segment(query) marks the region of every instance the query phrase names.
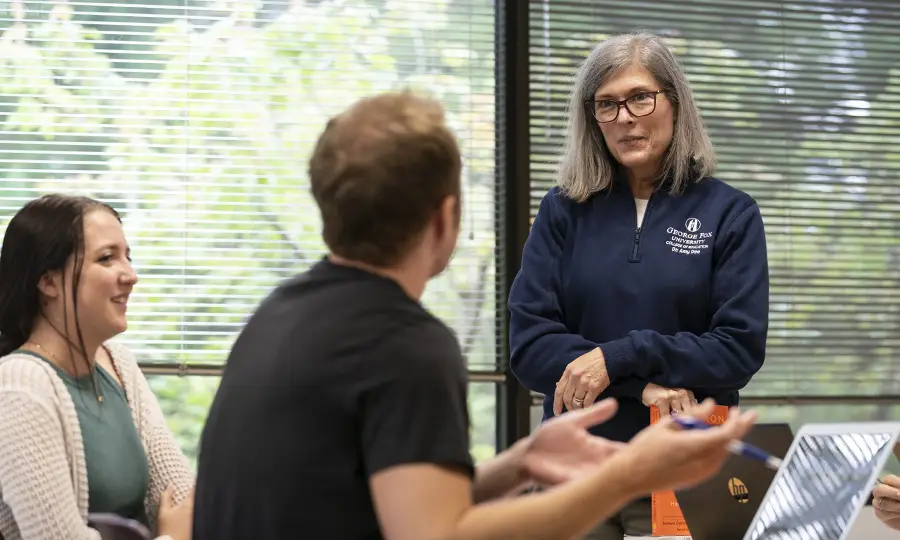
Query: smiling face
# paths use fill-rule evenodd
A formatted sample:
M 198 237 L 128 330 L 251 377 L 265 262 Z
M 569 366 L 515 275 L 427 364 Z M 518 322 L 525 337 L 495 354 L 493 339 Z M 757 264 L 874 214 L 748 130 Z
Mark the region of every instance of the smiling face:
M 643 108 L 648 107 L 654 111 L 646 116 L 635 117 L 622 105 L 619 110 L 617 118 L 611 122 L 598 123 L 607 147 L 615 160 L 625 168 L 629 177 L 643 182 L 654 179 L 660 168 L 664 156 L 672 140 L 674 128 L 673 106 L 664 93 L 655 93 L 662 89 L 649 71 L 637 64 L 617 72 L 595 92 L 595 110 L 616 106 L 610 100 L 618 101 L 630 99 L 628 106 L 640 115 Z M 655 94 L 655 109 L 651 108 Z
M 121 223 L 113 214 L 102 209 L 88 211 L 83 220 L 84 249 L 81 273 L 78 282 L 77 303 L 78 319 L 85 342 L 101 343 L 127 330 L 127 301 L 138 279 L 130 263 L 130 252 Z M 76 340 L 75 321 L 72 305 L 73 277 L 75 269 L 75 257 L 71 256 L 65 270 L 65 287 L 60 272 L 52 272 L 43 278 L 41 289 L 47 299 L 46 314 L 52 320 L 63 323 L 71 339 Z
M 85 251 L 78 300 L 80 321 L 84 332 L 90 329 L 100 339 L 105 340 L 127 330 L 126 312 L 128 299 L 137 281 L 137 277 L 131 265 L 130 252 L 121 223 L 109 212 L 98 210 L 86 215 L 84 221 Z

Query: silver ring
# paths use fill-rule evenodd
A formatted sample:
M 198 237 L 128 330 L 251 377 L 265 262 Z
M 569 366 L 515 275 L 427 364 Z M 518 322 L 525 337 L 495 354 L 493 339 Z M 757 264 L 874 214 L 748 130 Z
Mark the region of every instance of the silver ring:
M 879 510 L 883 511 L 883 507 L 882 506 L 883 502 L 883 498 L 879 497 L 880 498 L 876 498 L 874 502 L 874 506 Z

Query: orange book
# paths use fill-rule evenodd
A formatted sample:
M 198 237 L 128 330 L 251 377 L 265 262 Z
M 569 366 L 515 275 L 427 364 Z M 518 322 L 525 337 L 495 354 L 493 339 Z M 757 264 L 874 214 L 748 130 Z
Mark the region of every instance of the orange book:
M 676 498 L 674 492 L 670 491 L 651 493 L 652 517 L 652 533 L 653 537 L 664 536 L 690 536 L 689 530 L 684 519 Z M 707 421 L 709 424 L 716 425 L 723 424 L 728 416 L 728 406 L 716 406 L 714 411 Z M 656 423 L 660 418 L 660 412 L 657 406 L 650 406 L 650 424 Z

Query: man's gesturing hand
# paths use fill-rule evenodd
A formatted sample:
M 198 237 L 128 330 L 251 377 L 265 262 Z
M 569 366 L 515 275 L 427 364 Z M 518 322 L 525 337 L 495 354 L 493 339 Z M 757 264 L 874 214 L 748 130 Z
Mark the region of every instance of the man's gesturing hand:
M 544 423 L 530 436 L 524 458 L 524 470 L 530 480 L 545 486 L 550 486 L 585 477 L 588 473 L 625 445 L 592 435 L 587 430 L 592 426 L 605 422 L 614 415 L 617 409 L 616 400 L 607 399 L 588 407 L 553 418 Z

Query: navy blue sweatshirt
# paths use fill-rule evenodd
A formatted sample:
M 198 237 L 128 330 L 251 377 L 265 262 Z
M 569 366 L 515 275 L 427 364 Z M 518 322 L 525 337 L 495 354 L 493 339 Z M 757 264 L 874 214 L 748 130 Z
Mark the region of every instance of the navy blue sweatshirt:
M 594 434 L 625 442 L 649 424 L 649 409 L 641 403 L 642 391 L 649 381 L 666 387 L 691 389 L 699 401 L 711 396 L 721 405 L 737 405 L 739 391 L 763 365 L 768 324 L 769 283 L 765 232 L 759 209 L 753 198 L 713 177 L 687 187 L 681 195 L 670 195 L 664 187 L 656 190 L 649 200 L 641 226 L 637 227 L 636 205 L 631 190 L 624 181 L 577 204 L 554 187 L 544 196 L 524 249 L 521 268 L 513 283 L 509 297 L 511 370 L 528 389 L 544 394 L 544 419 L 552 417 L 554 387 L 571 361 L 599 346 L 603 353 L 612 385 L 597 398 L 616 397 L 621 408 L 612 420 L 591 430 Z

